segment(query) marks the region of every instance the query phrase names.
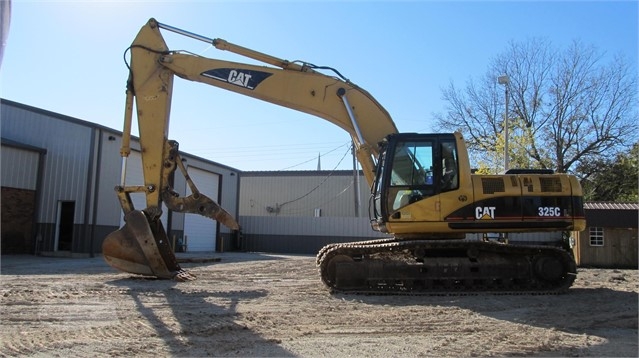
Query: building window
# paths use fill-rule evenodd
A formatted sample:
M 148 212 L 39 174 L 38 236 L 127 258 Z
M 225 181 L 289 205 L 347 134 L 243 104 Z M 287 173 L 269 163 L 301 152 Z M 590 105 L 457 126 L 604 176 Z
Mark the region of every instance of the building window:
M 602 227 L 590 227 L 589 231 L 590 241 L 590 246 L 603 246 L 604 244 L 604 232 Z

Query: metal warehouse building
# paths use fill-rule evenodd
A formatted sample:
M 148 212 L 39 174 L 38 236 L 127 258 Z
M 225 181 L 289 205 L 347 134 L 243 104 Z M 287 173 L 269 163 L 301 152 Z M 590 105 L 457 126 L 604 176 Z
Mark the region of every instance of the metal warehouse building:
M 104 238 L 123 224 L 121 209 L 113 188 L 119 184 L 121 161 L 120 154 L 121 132 L 89 122 L 6 100 L 0 99 L 1 160 L 2 214 L 1 233 L 2 253 L 22 253 L 67 256 L 100 254 Z M 327 243 L 357 241 L 386 236 L 371 229 L 369 214 L 370 190 L 361 171 L 275 171 L 245 172 L 186 153 L 181 153 L 189 173 L 201 192 L 215 200 L 239 220 L 241 236 L 210 219 L 195 215 L 171 212 L 165 208 L 162 220 L 170 238 L 186 244 L 186 251 L 220 251 L 239 250 L 265 252 L 314 254 Z M 588 203 L 585 208 L 589 228 L 583 232 L 574 234 L 577 244 L 575 255 L 580 265 L 615 267 L 637 267 L 637 205 Z M 510 242 L 526 244 L 552 244 L 561 239 L 561 233 L 525 233 L 509 235 Z M 127 185 L 143 185 L 139 145 L 134 139 L 126 177 Z M 173 188 L 181 195 L 190 195 L 184 178 L 177 173 Z M 137 209 L 144 208 L 144 195 L 132 198 Z M 470 234 L 468 239 L 481 239 Z
M 101 252 L 101 244 L 107 234 L 119 228 L 122 223 L 122 213 L 113 187 L 119 184 L 121 161 L 119 153 L 121 132 L 85 121 L 2 99 L 0 103 L 2 146 L 1 155 L 2 253 L 45 253 L 65 255 L 90 255 Z M 190 173 L 202 193 L 214 199 L 234 215 L 238 215 L 239 171 L 233 168 L 181 152 Z M 220 248 L 227 242 L 227 247 L 232 246 L 231 231 L 208 218 L 165 211 L 163 221 L 170 238 L 177 240 L 188 238 L 188 251 L 212 251 Z M 127 185 L 142 185 L 141 159 L 138 142 L 134 141 L 127 171 Z M 178 173 L 175 177 L 174 189 L 181 195 L 188 195 L 186 181 Z M 144 208 L 144 196 L 133 197 L 136 208 Z

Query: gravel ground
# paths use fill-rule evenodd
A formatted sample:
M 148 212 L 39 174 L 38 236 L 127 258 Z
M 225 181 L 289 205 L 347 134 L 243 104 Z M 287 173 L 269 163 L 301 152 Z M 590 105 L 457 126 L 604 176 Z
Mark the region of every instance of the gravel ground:
M 320 282 L 313 257 L 272 255 L 252 253 L 211 253 L 197 258 L 216 258 L 216 262 L 186 263 L 182 265 L 198 276 L 197 281 L 183 283 L 145 278 L 114 271 L 99 257 L 83 259 L 50 258 L 30 256 L 1 256 L 1 274 L 0 356 L 79 357 L 135 356 L 140 357 L 176 356 L 380 357 L 463 356 L 582 356 L 638 357 L 638 279 L 637 270 L 580 269 L 575 283 L 566 295 L 387 296 L 331 295 Z

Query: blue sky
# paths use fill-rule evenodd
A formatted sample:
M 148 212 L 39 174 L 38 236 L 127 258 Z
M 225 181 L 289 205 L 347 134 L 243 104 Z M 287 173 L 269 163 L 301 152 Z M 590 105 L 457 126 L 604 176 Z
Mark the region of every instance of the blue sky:
M 509 41 L 523 41 L 532 37 L 548 38 L 556 46 L 566 46 L 575 39 L 593 45 L 610 56 L 621 53 L 637 69 L 638 55 L 638 6 L 636 1 L 566 2 L 544 1 L 527 2 L 513 1 L 316 1 L 19 1 L 13 0 L 11 26 L 0 72 L 0 97 L 122 130 L 127 70 L 123 60 L 123 52 L 149 18 L 211 38 L 219 38 L 284 59 L 305 61 L 338 69 L 343 75 L 370 92 L 387 109 L 402 132 L 436 132 L 431 114 L 445 111 L 440 90 L 452 82 L 461 87 L 470 79 L 483 76 L 491 60 L 506 49 Z M 174 89 L 169 137 L 178 141 L 182 150 L 242 170 L 314 170 L 317 166 L 317 156 L 321 155 L 322 169 L 351 169 L 352 160 L 349 154 L 337 165 L 347 152 L 349 136 L 340 129 L 321 119 L 202 84 L 176 79 Z M 168 46 L 174 50 L 186 50 L 206 56 L 241 62 L 252 61 L 208 47 L 205 43 L 164 32 Z

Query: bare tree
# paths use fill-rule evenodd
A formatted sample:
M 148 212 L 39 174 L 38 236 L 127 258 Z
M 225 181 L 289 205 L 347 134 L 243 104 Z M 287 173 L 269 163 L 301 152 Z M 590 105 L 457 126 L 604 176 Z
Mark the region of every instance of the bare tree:
M 507 50 L 493 59 L 486 74 L 478 81 L 469 80 L 462 91 L 452 83 L 443 91 L 443 99 L 448 102 L 447 113 L 434 115 L 438 125 L 447 130 L 458 130 L 464 134 L 475 164 L 498 172 L 503 161 L 504 145 L 504 112 L 505 104 L 504 87 L 497 83 L 497 77 L 504 74 L 509 77 L 508 92 L 510 102 L 508 111 L 510 160 L 513 166 L 551 169 L 561 172 L 574 171 L 581 162 L 613 157 L 636 141 L 639 116 L 637 112 L 637 75 L 621 56 L 615 56 L 609 63 L 604 63 L 606 56 L 591 46 L 585 46 L 577 40 L 564 50 L 554 50 L 549 41 L 541 39 L 531 39 L 523 43 L 511 42 Z

